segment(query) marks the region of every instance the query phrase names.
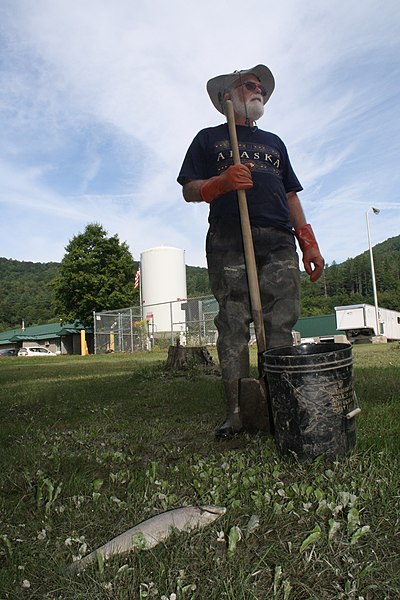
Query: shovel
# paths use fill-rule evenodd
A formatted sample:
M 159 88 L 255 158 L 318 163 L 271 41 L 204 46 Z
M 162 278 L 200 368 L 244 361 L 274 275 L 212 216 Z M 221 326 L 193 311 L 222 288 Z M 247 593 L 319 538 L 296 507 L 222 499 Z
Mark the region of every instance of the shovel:
M 253 433 L 259 431 L 273 434 L 273 422 L 269 394 L 260 370 L 260 357 L 266 350 L 266 339 L 258 279 L 252 235 L 245 190 L 237 190 L 246 268 L 250 297 L 250 301 L 258 352 L 259 379 L 249 378 L 240 379 L 239 398 L 240 413 L 244 430 Z M 234 164 L 240 164 L 240 159 L 233 105 L 231 100 L 227 100 L 225 104 L 227 120 Z

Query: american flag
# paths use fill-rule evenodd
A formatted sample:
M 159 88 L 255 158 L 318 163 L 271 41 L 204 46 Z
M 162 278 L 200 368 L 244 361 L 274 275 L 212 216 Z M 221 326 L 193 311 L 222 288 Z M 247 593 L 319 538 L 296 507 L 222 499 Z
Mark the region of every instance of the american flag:
M 135 278 L 134 284 L 134 288 L 137 289 L 139 285 L 140 277 L 140 266 L 136 273 Z

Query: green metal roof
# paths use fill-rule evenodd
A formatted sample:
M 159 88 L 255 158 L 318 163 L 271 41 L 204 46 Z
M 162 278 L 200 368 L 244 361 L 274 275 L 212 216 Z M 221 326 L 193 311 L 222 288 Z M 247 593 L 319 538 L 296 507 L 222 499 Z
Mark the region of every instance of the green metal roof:
M 218 312 L 218 303 L 216 299 L 214 298 L 208 298 L 203 300 L 202 301 L 202 306 L 203 312 L 209 313 L 213 313 L 217 314 Z
M 82 324 L 77 322 L 73 323 L 63 323 L 57 322 L 55 323 L 49 323 L 41 325 L 23 328 L 16 328 L 6 331 L 0 332 L 0 345 L 22 341 L 32 340 L 37 341 L 57 338 L 69 334 L 78 333 L 84 328 Z

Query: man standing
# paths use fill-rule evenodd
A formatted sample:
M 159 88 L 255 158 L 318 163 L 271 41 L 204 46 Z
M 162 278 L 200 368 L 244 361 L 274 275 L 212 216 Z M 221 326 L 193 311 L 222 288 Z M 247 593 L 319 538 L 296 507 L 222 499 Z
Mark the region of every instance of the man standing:
M 211 289 L 219 304 L 219 312 L 215 320 L 218 332 L 217 349 L 228 406 L 228 414 L 224 423 L 216 431 L 216 437 L 229 437 L 241 432 L 242 428 L 239 405 L 239 383 L 241 378 L 249 377 L 249 326 L 252 318 L 236 190 L 246 190 L 248 208 L 253 239 L 262 306 L 267 348 L 292 345 L 292 329 L 299 316 L 300 296 L 299 262 L 295 244 L 296 237 L 303 255 L 304 268 L 313 282 L 323 273 L 324 263 L 311 227 L 306 220 L 297 192 L 303 189 L 292 168 L 285 145 L 279 137 L 256 127 L 256 121 L 263 115 L 264 107 L 274 88 L 274 78 L 267 66 L 258 65 L 253 68 L 218 76 L 208 81 L 207 90 L 213 105 L 224 115 L 224 102 L 230 98 L 233 105 L 240 155 L 242 164 L 234 165 L 227 124 L 204 129 L 198 133 L 189 147 L 177 180 L 183 187 L 183 195 L 187 202 L 207 202 L 210 206 L 206 250 Z

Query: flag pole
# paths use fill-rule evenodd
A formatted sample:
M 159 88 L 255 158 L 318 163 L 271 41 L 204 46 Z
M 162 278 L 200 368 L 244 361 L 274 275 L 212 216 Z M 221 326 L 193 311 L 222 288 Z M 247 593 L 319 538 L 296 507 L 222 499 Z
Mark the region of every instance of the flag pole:
M 139 262 L 139 271 L 140 275 L 139 280 L 139 289 L 140 309 L 140 320 L 143 321 L 143 310 L 142 291 L 142 272 L 141 265 Z
M 140 318 L 142 322 L 143 320 L 143 315 L 142 296 L 142 278 L 141 267 L 141 263 L 139 263 L 139 287 L 140 305 Z
M 136 288 L 139 287 L 139 292 L 140 312 L 140 320 L 143 320 L 142 301 L 142 287 L 141 278 L 142 280 L 141 273 L 141 264 L 139 260 L 138 265 L 138 267 L 136 273 L 134 283 L 134 289 L 138 289 Z

